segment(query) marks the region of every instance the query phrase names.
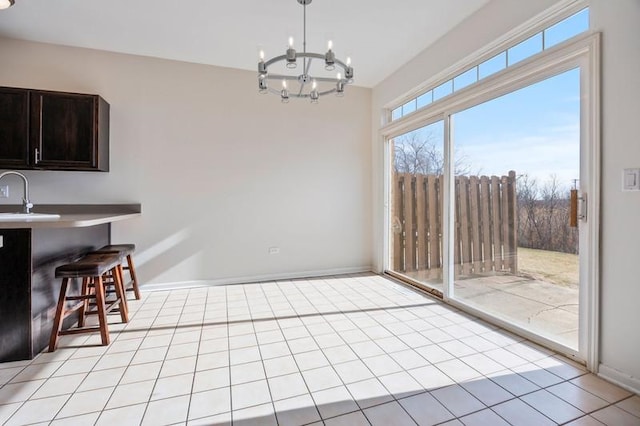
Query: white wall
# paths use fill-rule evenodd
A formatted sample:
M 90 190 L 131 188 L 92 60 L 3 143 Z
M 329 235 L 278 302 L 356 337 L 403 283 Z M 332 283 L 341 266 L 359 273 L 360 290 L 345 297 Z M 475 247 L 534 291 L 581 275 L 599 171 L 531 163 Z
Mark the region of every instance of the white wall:
M 264 276 L 295 276 L 343 270 L 370 270 L 371 258 L 371 90 L 349 87 L 345 98 L 328 97 L 315 106 L 305 101 L 282 105 L 277 97 L 258 95 L 256 73 L 76 48 L 0 39 L 0 85 L 100 94 L 111 104 L 111 172 L 103 173 L 27 171 L 32 187 L 33 203 L 117 203 L 140 202 L 143 206 L 142 218 L 113 224 L 113 241 L 138 244 L 137 263 L 143 283 L 161 283 L 200 280 L 240 281 Z M 280 247 L 280 255 L 268 255 L 268 247 Z
M 601 351 L 602 373 L 619 380 L 632 383 L 636 390 L 640 391 L 640 311 L 640 192 L 621 192 L 622 169 L 640 167 L 640 133 L 638 129 L 638 118 L 640 111 L 640 0 L 591 0 L 592 28 L 603 32 L 602 57 L 602 215 L 601 240 Z
M 640 103 L 640 4 L 639 0 L 590 0 L 592 27 L 603 33 L 602 90 L 602 151 L 601 285 L 601 373 L 640 392 L 640 333 L 636 330 L 640 320 L 640 273 L 637 266 L 640 260 L 640 192 L 626 193 L 621 192 L 621 174 L 624 167 L 640 167 L 640 139 L 637 125 Z M 381 110 L 384 105 L 405 94 L 440 72 L 485 46 L 555 3 L 551 0 L 524 1 L 494 0 L 373 89 L 372 117 L 374 181 L 373 207 L 374 260 L 375 270 L 380 271 L 383 265 L 383 143 L 377 136 L 381 120 Z

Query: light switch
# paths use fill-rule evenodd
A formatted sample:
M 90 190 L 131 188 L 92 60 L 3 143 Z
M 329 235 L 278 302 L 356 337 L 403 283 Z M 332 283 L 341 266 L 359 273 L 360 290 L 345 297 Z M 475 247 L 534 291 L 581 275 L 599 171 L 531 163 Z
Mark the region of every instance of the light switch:
M 640 169 L 624 169 L 623 174 L 623 191 L 640 191 Z

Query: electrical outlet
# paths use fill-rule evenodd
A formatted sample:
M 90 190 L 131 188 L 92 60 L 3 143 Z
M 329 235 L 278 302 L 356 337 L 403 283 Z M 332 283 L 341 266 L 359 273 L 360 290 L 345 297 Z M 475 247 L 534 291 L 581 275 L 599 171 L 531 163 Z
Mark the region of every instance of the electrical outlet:
M 9 198 L 9 186 L 7 185 L 0 185 L 0 198 Z
M 272 255 L 276 254 L 279 254 L 280 252 L 280 251 L 279 247 L 270 247 L 268 251 L 270 252 L 268 253 Z
M 636 168 L 634 169 L 624 169 L 623 174 L 623 191 L 636 191 L 640 190 L 640 168 Z

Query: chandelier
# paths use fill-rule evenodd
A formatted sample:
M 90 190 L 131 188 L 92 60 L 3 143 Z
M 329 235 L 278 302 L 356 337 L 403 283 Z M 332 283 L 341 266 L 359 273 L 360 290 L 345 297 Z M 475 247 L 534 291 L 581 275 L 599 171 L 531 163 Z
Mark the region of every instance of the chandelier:
M 10 7 L 15 3 L 15 0 L 0 0 L 0 10 L 9 8 Z
M 258 64 L 258 81 L 259 93 L 263 94 L 270 93 L 278 95 L 283 103 L 288 103 L 290 98 L 308 98 L 313 103 L 318 103 L 319 97 L 333 93 L 337 96 L 344 96 L 344 87 L 353 82 L 353 69 L 349 58 L 344 62 L 336 58 L 333 49 L 332 41 L 328 42 L 327 50 L 324 54 L 308 52 L 306 50 L 306 6 L 310 4 L 313 0 L 297 0 L 303 7 L 303 52 L 297 52 L 294 48 L 293 38 L 289 37 L 289 44 L 284 55 L 277 56 L 265 61 L 264 56 L 264 51 L 260 50 L 260 60 Z M 269 73 L 269 67 L 278 63 L 285 65 L 285 74 L 277 74 Z M 325 72 L 321 75 L 312 73 L 312 62 L 323 64 Z M 288 70 L 295 70 L 301 57 L 300 74 L 287 74 Z M 269 86 L 272 81 L 281 88 L 276 89 Z M 340 69 L 334 76 L 330 75 L 336 68 Z M 320 67 L 316 66 L 315 73 Z

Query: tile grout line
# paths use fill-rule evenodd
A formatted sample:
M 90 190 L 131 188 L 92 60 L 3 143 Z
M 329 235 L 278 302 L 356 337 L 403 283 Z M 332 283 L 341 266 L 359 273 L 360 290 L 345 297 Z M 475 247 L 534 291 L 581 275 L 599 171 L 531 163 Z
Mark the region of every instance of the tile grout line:
M 156 388 L 159 380 L 161 379 L 162 370 L 167 360 L 167 355 L 172 342 L 175 336 L 177 327 L 174 327 L 174 331 L 171 335 L 171 338 L 168 345 L 167 350 L 163 358 L 161 366 L 155 381 L 150 395 L 146 403 L 144 412 L 139 423 L 142 424 L 145 418 L 147 415 L 149 407 L 152 401 L 151 399 Z M 167 296 L 162 306 L 159 310 L 154 323 L 160 316 L 160 312 L 169 299 L 173 292 L 172 290 Z M 185 309 L 184 308 L 187 299 L 185 297 L 185 301 L 182 306 L 180 316 Z M 150 326 L 153 327 L 153 325 Z
M 265 380 L 270 390 L 271 387 L 267 378 L 261 345 L 257 338 L 259 333 L 256 331 L 256 321 L 273 321 L 277 325 L 278 331 L 281 333 L 289 352 L 295 362 L 298 374 L 303 375 L 295 355 L 318 350 L 326 359 L 325 350 L 334 347 L 346 345 L 352 351 L 351 344 L 343 339 L 341 332 L 351 331 L 350 330 L 338 330 L 333 323 L 337 321 L 348 320 L 356 327 L 353 330 L 357 330 L 368 338 L 364 342 L 370 342 L 382 351 L 382 353 L 397 362 L 392 355 L 401 351 L 388 347 L 391 352 L 386 349 L 387 345 L 381 346 L 377 341 L 384 338 L 373 338 L 363 331 L 369 327 L 379 327 L 389 333 L 407 347 L 402 351 L 409 350 L 424 359 L 424 357 L 414 349 L 423 347 L 423 346 L 415 347 L 405 342 L 400 337 L 406 334 L 419 334 L 432 343 L 424 346 L 434 346 L 449 353 L 441 344 L 450 342 L 458 342 L 464 345 L 468 344 L 461 339 L 469 337 L 479 337 L 498 347 L 493 349 L 476 349 L 476 347 L 468 345 L 473 352 L 467 355 L 455 356 L 453 353 L 450 353 L 452 357 L 451 360 L 456 360 L 475 370 L 475 368 L 464 358 L 475 354 L 484 355 L 504 368 L 502 371 L 505 371 L 520 377 L 523 380 L 533 383 L 536 389 L 492 405 L 488 405 L 481 401 L 479 401 L 484 408 L 458 416 L 452 416 L 457 419 L 488 409 L 500 417 L 503 418 L 492 409 L 496 406 L 517 399 L 545 417 L 546 415 L 532 406 L 522 398 L 533 393 L 543 390 L 554 396 L 552 396 L 582 412 L 584 414 L 576 419 L 569 420 L 570 422 L 580 418 L 586 417 L 597 411 L 601 411 L 612 406 L 617 406 L 621 402 L 634 397 L 634 395 L 629 395 L 613 402 L 605 401 L 606 405 L 588 412 L 586 412 L 568 401 L 548 390 L 551 387 L 567 383 L 595 397 L 603 399 L 589 390 L 571 382 L 573 380 L 584 375 L 588 375 L 588 372 L 582 371 L 582 368 L 573 366 L 583 372 L 576 376 L 570 377 L 569 373 L 566 377 L 558 376 L 548 366 L 546 368 L 538 363 L 549 358 L 557 358 L 560 363 L 564 363 L 557 353 L 550 352 L 548 355 L 544 350 L 541 355 L 544 355 L 542 358 L 525 357 L 512 349 L 515 349 L 515 345 L 522 343 L 534 350 L 537 350 L 537 345 L 530 346 L 527 340 L 515 340 L 513 343 L 503 342 L 499 344 L 494 341 L 487 339 L 484 336 L 490 333 L 501 333 L 503 330 L 501 329 L 480 330 L 471 329 L 464 326 L 473 323 L 474 319 L 482 323 L 483 321 L 463 314 L 468 320 L 459 321 L 457 318 L 450 317 L 449 313 L 440 312 L 423 318 L 412 312 L 412 307 L 402 305 L 411 300 L 413 295 L 399 294 L 393 295 L 392 292 L 400 293 L 393 285 L 387 292 L 380 288 L 380 284 L 376 278 L 377 276 L 355 276 L 358 282 L 357 290 L 367 290 L 357 295 L 362 297 L 362 302 L 359 297 L 357 301 L 350 300 L 354 295 L 350 287 L 346 292 L 340 290 L 346 289 L 340 284 L 348 284 L 344 277 L 323 277 L 322 279 L 312 280 L 308 279 L 289 280 L 289 281 L 273 281 L 273 282 L 259 283 L 261 297 L 256 297 L 253 292 L 249 292 L 246 286 L 242 286 L 241 290 L 244 295 L 243 304 L 245 305 L 250 317 L 247 321 L 237 321 L 241 323 L 250 321 L 258 352 L 262 363 L 262 369 L 265 374 Z M 296 338 L 288 339 L 283 332 L 288 327 L 282 328 L 282 322 L 285 318 L 262 318 L 266 311 L 260 309 L 266 302 L 274 316 L 276 311 L 273 310 L 272 300 L 279 304 L 280 297 L 287 301 L 288 306 L 280 308 L 278 310 L 287 311 L 290 310 L 296 314 L 287 316 L 292 319 L 297 319 L 300 324 L 295 327 L 303 327 L 311 341 L 318 347 L 311 350 L 307 350 L 294 355 L 288 340 L 296 340 Z M 197 362 L 200 355 L 200 349 L 205 333 L 204 327 L 208 309 L 209 290 L 205 294 L 203 317 L 198 325 L 193 324 L 193 319 L 186 320 L 184 323 L 181 323 L 183 316 L 190 313 L 187 312 L 189 306 L 200 306 L 200 303 L 190 303 L 190 297 L 193 290 L 188 291 L 184 296 L 184 302 L 182 303 L 178 319 L 174 319 L 175 323 L 170 334 L 172 335 L 160 367 L 160 370 L 154 382 L 154 390 L 160 378 L 159 375 L 168 358 L 169 352 L 177 334 L 178 335 L 183 327 L 200 327 L 198 343 L 198 353 L 196 354 L 196 365 L 191 386 L 190 403 L 187 405 L 187 422 L 197 371 Z M 431 330 L 455 326 L 468 329 L 473 334 L 463 337 L 454 337 L 451 335 L 451 339 L 435 342 L 424 336 L 420 330 L 409 326 L 411 332 L 396 334 L 397 327 L 392 326 L 393 324 L 402 324 L 406 320 L 402 318 L 403 311 L 416 317 L 419 320 L 424 321 L 432 326 Z M 77 391 L 90 374 L 97 371 L 107 371 L 112 369 L 120 369 L 122 366 L 108 368 L 108 369 L 94 370 L 96 365 L 109 355 L 132 352 L 132 358 L 125 367 L 125 371 L 115 386 L 105 404 L 105 408 L 116 389 L 121 383 L 127 370 L 133 365 L 132 362 L 136 354 L 141 351 L 140 347 L 145 339 L 150 336 L 154 329 L 153 325 L 161 316 L 162 307 L 158 308 L 154 319 L 145 331 L 145 336 L 141 338 L 134 338 L 139 341 L 137 349 L 132 351 L 110 352 L 110 348 L 98 356 L 95 363 L 89 372 L 71 373 L 71 374 L 85 374 L 86 375 L 73 393 L 54 396 L 69 396 L 60 410 L 58 410 L 53 418 L 55 420 L 60 412 L 69 403 L 69 399 L 78 393 Z M 532 381 L 511 368 L 516 368 L 530 364 L 562 380 L 557 383 L 542 385 Z M 225 286 L 226 318 L 228 365 L 229 365 L 229 393 L 233 385 L 231 380 L 230 324 L 235 323 L 231 317 L 240 317 L 243 314 L 238 312 L 241 309 L 236 307 L 230 308 L 227 287 Z M 326 324 L 332 331 L 331 334 L 336 335 L 342 343 L 341 344 L 324 347 L 319 344 L 318 337 L 328 334 L 325 330 L 319 333 L 310 331 L 314 329 L 315 322 L 306 321 L 303 320 L 308 317 L 322 317 L 322 323 L 319 322 L 317 324 Z M 495 349 L 505 350 L 514 356 L 521 358 L 525 362 L 517 366 L 507 367 L 502 362 L 496 361 L 490 356 L 484 354 Z M 36 393 L 52 378 L 54 374 L 66 365 L 81 349 L 77 348 L 47 377 L 43 379 L 43 383 L 31 395 Z M 442 362 L 448 362 L 445 360 L 434 364 L 425 359 L 426 364 L 437 368 L 454 383 L 450 386 L 457 385 L 472 397 L 477 398 L 462 385 L 469 380 L 455 381 L 446 373 L 437 367 Z M 398 402 L 416 395 L 432 392 L 445 386 L 429 390 L 425 389 L 413 395 L 398 398 L 390 392 L 375 373 L 372 377 L 379 381 L 388 393 L 392 400 Z M 339 312 L 332 312 L 330 315 L 338 317 L 334 321 L 329 321 L 318 306 L 332 305 L 339 309 Z M 330 289 L 340 296 L 340 303 L 334 306 L 329 299 L 322 294 L 322 289 Z M 333 389 L 338 387 L 344 387 L 351 393 L 341 376 L 335 370 L 334 366 L 344 362 L 336 363 L 328 362 L 330 366 L 339 379 L 341 384 L 331 388 L 322 389 L 318 392 Z M 493 374 L 493 373 L 482 373 L 478 371 L 480 375 L 477 379 L 488 380 L 509 394 L 512 395 L 508 389 L 494 381 L 487 374 Z M 17 373 L 1 386 L 0 389 L 11 383 L 9 382 L 30 366 L 38 365 L 31 362 L 23 366 Z M 28 401 L 35 401 L 41 398 L 32 399 L 30 395 L 25 401 L 20 401 L 20 405 L 7 420 L 8 422 Z M 428 319 L 439 317 L 452 323 L 448 325 L 432 324 Z M 349 313 L 352 313 L 355 318 L 349 316 L 343 309 L 337 306 L 343 306 L 341 303 L 353 305 L 357 310 L 353 309 Z M 264 286 L 270 284 L 278 289 L 278 294 L 274 296 L 266 292 Z M 385 304 L 373 303 L 372 299 L 377 297 L 385 300 L 395 306 L 393 307 L 384 307 Z M 358 325 L 357 320 L 362 315 L 376 325 Z M 114 343 L 127 334 L 126 328 L 117 330 Z M 290 283 L 297 290 L 292 294 L 282 290 L 283 284 L 285 286 Z M 362 408 L 323 419 L 320 417 L 323 421 L 359 411 L 365 414 Z M 356 359 L 364 364 L 367 371 L 374 373 L 363 360 L 370 357 L 363 358 L 355 352 Z M 173 291 L 169 291 L 161 306 L 164 307 L 167 303 L 171 303 L 171 295 Z M 361 308 L 364 304 L 371 303 L 378 307 L 378 309 L 367 310 L 367 308 Z M 302 308 L 296 309 L 296 302 L 305 300 L 307 303 Z M 399 364 L 400 371 L 412 376 L 403 364 Z M 155 300 L 145 300 L 136 312 L 139 312 L 148 301 L 155 305 Z M 269 390 L 272 407 L 274 408 L 274 416 L 276 412 L 275 408 L 275 402 Z M 302 376 L 309 395 L 312 395 L 304 377 Z M 316 296 L 321 297 L 321 300 L 313 302 L 310 300 Z M 398 320 L 388 323 L 384 321 L 392 317 Z M 146 416 L 150 399 L 146 403 L 144 416 Z M 625 409 L 616 407 L 632 416 L 637 417 Z M 384 402 L 367 408 L 383 405 L 392 401 Z M 322 287 L 314 284 L 315 281 L 324 283 Z M 233 316 L 230 314 L 230 309 L 237 309 Z M 101 410 L 97 422 L 104 412 L 109 410 Z M 110 387 L 110 386 L 101 387 L 102 388 L 90 389 L 91 391 Z M 312 314 L 306 313 L 312 309 L 316 312 Z M 171 359 L 190 357 L 186 355 Z M 358 407 L 359 405 L 353 396 L 351 396 Z M 41 380 L 41 379 L 27 380 L 26 382 Z M 396 373 L 386 373 L 380 377 Z M 353 384 L 371 379 L 363 379 Z M 170 399 L 172 397 L 163 398 L 156 401 L 160 401 L 164 399 Z M 506 338 L 509 339 L 511 334 L 507 333 Z M 314 292 L 309 292 L 308 289 L 313 288 Z M 451 314 L 457 313 L 457 310 L 451 311 Z M 230 413 L 232 416 L 233 408 L 232 405 Z M 434 395 L 435 400 L 439 402 L 438 398 Z M 441 330 L 446 334 L 448 330 Z M 135 364 L 135 365 L 143 365 L 147 363 Z M 125 342 L 130 339 L 124 339 L 122 342 Z M 232 404 L 232 395 L 229 396 Z M 86 414 L 78 414 L 77 416 L 82 416 Z M 161 328 L 167 327 L 161 324 Z M 68 419 L 76 416 L 66 417 Z M 158 337 L 166 334 L 159 334 Z M 221 351 L 214 351 L 213 354 Z M 310 370 L 324 367 L 317 367 Z M 67 374 L 58 377 L 65 377 Z M 252 306 L 257 306 L 256 310 Z M 59 362 L 53 360 L 49 362 Z M 85 340 L 92 339 L 88 337 Z M 320 288 L 319 292 L 316 287 Z M 402 404 L 399 405 L 404 409 Z M 318 406 L 315 407 L 317 412 Z M 149 361 L 148 363 L 157 361 Z M 570 363 L 565 363 L 570 366 Z M 201 299 L 197 297 L 196 300 Z M 167 315 L 169 317 L 174 315 Z M 86 356 L 80 358 L 87 358 Z M 173 377 L 174 375 L 166 377 Z M 139 381 L 131 383 L 138 383 Z M 276 414 L 276 421 L 278 421 Z M 121 406 L 125 407 L 130 405 Z M 232 302 L 238 302 L 234 300 Z M 421 310 L 421 308 L 415 308 Z
M 200 348 L 204 331 L 204 327 L 203 326 L 204 322 L 204 318 L 206 315 L 207 308 L 206 307 L 208 302 L 209 296 L 209 291 L 207 290 L 205 294 L 205 301 L 203 310 L 202 314 L 202 318 L 200 322 L 200 335 L 198 341 L 196 355 L 196 359 L 194 368 L 194 372 L 191 385 L 191 389 L 189 397 L 189 402 L 187 406 L 187 414 L 186 418 L 185 423 L 189 423 L 189 416 L 191 412 L 191 407 L 194 391 L 195 382 L 197 373 L 198 373 L 197 369 L 200 352 Z M 169 351 L 168 349 L 167 355 Z
M 89 375 L 100 361 L 107 353 L 108 348 L 98 359 L 90 371 L 81 373 L 73 373 L 76 374 L 87 374 L 84 378 L 73 392 L 69 394 L 56 395 L 51 397 L 67 396 L 67 398 L 63 405 L 58 409 L 50 421 L 51 422 L 55 421 L 57 417 L 64 408 L 69 402 L 72 397 L 78 393 L 83 393 L 76 390 L 80 388 Z M 31 399 L 31 397 L 43 387 L 49 379 L 54 378 L 54 374 L 68 362 L 70 362 L 73 355 L 82 349 L 78 346 L 69 357 L 64 360 L 62 364 L 45 379 L 41 386 L 38 387 L 21 405 L 5 422 L 9 422 L 14 415 L 29 401 L 35 401 L 39 399 Z M 89 340 L 93 337 L 97 336 L 97 333 L 91 333 L 90 335 L 83 339 L 83 343 Z M 40 365 L 32 362 L 27 366 L 36 365 Z M 51 398 L 49 397 L 45 397 L 41 399 Z M 50 361 L 54 363 L 58 361 Z M 64 376 L 57 376 L 59 377 L 65 377 Z M 45 352 L 41 352 L 43 355 Z M 118 331 L 119 336 L 120 331 Z M 95 389 L 91 389 L 90 391 Z

